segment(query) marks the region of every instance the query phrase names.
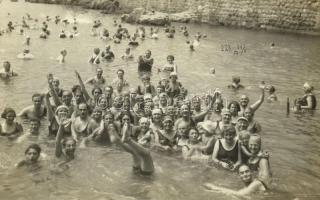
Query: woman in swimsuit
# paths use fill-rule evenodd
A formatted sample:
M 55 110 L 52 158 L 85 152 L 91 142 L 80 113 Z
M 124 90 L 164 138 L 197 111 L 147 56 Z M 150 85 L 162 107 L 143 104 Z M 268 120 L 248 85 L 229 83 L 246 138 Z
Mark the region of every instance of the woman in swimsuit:
M 310 84 L 306 82 L 303 87 L 305 94 L 303 97 L 296 100 L 295 101 L 295 111 L 306 110 L 315 110 L 317 105 L 317 101 L 315 96 L 313 93 L 314 87 L 310 85 Z
M 22 125 L 15 121 L 16 116 L 16 112 L 11 108 L 7 108 L 9 107 L 5 108 L 1 115 L 1 118 L 6 119 L 0 125 L 0 135 L 8 137 L 8 139 L 14 139 L 23 134 L 23 129 Z
M 238 102 L 237 101 L 233 101 L 229 103 L 228 108 L 231 114 L 231 123 L 235 125 L 237 122 L 239 115 L 238 117 L 238 113 L 240 110 L 240 106 Z
M 14 70 L 10 70 L 11 66 L 10 62 L 9 61 L 5 61 L 4 63 L 3 61 L 3 67 L 4 71 L 2 72 L 0 72 L 0 78 L 7 79 L 14 76 L 18 76 L 18 74 L 14 72 L 12 71 Z
M 226 169 L 231 170 L 236 170 L 239 165 L 240 165 L 242 161 L 241 156 L 241 149 L 238 141 L 236 138 L 236 131 L 234 127 L 232 126 L 227 126 L 229 127 L 225 127 L 223 133 L 222 132 L 223 138 L 215 142 L 213 153 L 212 156 L 212 161 L 218 165 L 221 166 Z
M 177 136 L 176 133 L 173 128 L 173 123 L 172 119 L 168 116 L 166 116 L 162 122 L 164 128 L 155 132 L 155 145 L 162 148 L 162 149 L 167 150 L 172 149 L 176 149 L 176 140 Z

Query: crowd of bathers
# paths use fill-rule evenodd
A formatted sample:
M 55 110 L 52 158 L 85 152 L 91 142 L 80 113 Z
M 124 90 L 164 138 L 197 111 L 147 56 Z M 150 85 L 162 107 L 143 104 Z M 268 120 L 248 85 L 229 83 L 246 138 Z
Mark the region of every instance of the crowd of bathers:
M 84 81 L 79 73 L 75 70 L 75 85 L 69 89 L 63 87 L 53 73 L 47 75 L 48 92 L 43 94 L 35 93 L 31 97 L 33 105 L 27 107 L 18 113 L 12 108 L 6 106 L 1 115 L 3 119 L 0 125 L 0 132 L 1 136 L 20 142 L 31 137 L 39 137 L 39 128 L 42 120 L 48 120 L 48 139 L 55 138 L 55 156 L 65 163 L 72 161 L 76 156 L 76 148 L 85 148 L 91 144 L 104 145 L 116 144 L 133 156 L 133 170 L 139 174 L 150 175 L 154 173 L 153 159 L 149 151 L 174 153 L 181 152 L 183 159 L 233 171 L 238 170 L 240 176 L 247 186 L 240 194 L 246 194 L 256 191 L 266 190 L 271 181 L 271 172 L 269 160 L 269 154 L 262 150 L 262 136 L 263 128 L 253 117 L 264 101 L 266 88 L 269 93 L 268 101 L 277 101 L 274 86 L 260 85 L 261 95 L 257 101 L 251 104 L 247 95 L 242 95 L 240 99 L 234 99 L 226 103 L 219 88 L 203 96 L 190 96 L 187 89 L 178 79 L 179 74 L 174 55 L 167 55 L 167 64 L 155 70 L 153 66 L 154 59 L 150 50 L 137 58 L 137 70 L 140 75 L 140 84 L 135 88 L 125 79 L 125 71 L 119 67 L 116 73 L 116 79 L 111 82 L 106 80 L 103 75 L 103 68 L 98 65 L 102 62 L 112 62 L 115 57 L 109 45 L 101 53 L 99 48 L 95 48 L 93 56 L 89 59 L 89 63 L 96 65 L 96 76 Z M 98 36 L 103 40 L 110 40 L 117 44 L 127 41 L 129 46 L 121 58 L 125 60 L 134 59 L 130 47 L 139 45 L 137 40 L 158 39 L 159 28 L 151 28 L 149 38 L 144 27 L 140 26 L 131 37 L 127 29 L 115 20 L 116 32 L 111 38 L 109 31 L 97 19 L 92 26 L 92 36 Z M 67 19 L 61 20 L 59 15 L 51 18 L 47 16 L 40 30 L 40 39 L 48 39 L 50 34 L 48 26 L 51 20 L 56 24 L 63 23 L 66 28 L 68 24 L 73 23 L 72 34 L 62 30 L 59 37 L 63 39 L 78 36 L 76 17 L 71 23 Z M 41 151 L 41 147 L 37 144 L 31 144 L 25 151 L 26 158 L 17 164 L 17 168 L 38 165 Z M 306 82 L 304 97 L 296 102 L 301 104 L 299 108 L 315 109 L 316 99 L 312 92 L 314 88 Z M 10 61 L 3 62 L 4 71 L 0 74 L 2 78 L 9 78 L 19 75 L 12 71 Z M 34 25 L 29 25 L 28 21 L 39 22 L 28 14 L 22 21 L 20 33 Z M 232 84 L 227 87 L 234 90 L 240 90 L 245 88 L 240 84 L 240 77 L 232 77 Z M 198 45 L 203 34 L 197 33 L 193 42 L 188 41 L 191 51 Z M 176 33 L 174 26 L 168 26 L 164 30 L 168 38 L 172 39 Z M 24 131 L 24 127 L 14 118 L 18 116 L 28 120 L 29 126 L 28 131 Z M 151 80 L 151 71 L 161 74 L 161 80 Z M 62 50 L 58 61 L 64 63 L 67 54 L 66 50 Z M 184 37 L 189 38 L 187 27 L 182 26 L 180 31 Z M 18 27 L 9 22 L 7 28 L 8 33 Z M 219 190 L 213 184 L 205 184 L 209 189 Z M 27 37 L 25 45 L 30 45 L 30 37 Z M 102 33 L 97 33 L 100 28 Z

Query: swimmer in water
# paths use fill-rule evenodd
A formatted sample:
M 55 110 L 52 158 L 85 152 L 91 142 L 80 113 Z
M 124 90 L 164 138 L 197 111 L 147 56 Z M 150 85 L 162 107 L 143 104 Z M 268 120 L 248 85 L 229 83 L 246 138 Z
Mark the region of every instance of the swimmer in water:
M 28 131 L 19 137 L 16 142 L 18 143 L 22 143 L 21 142 L 26 140 L 27 138 L 30 139 L 34 139 L 38 138 L 38 137 L 40 133 L 39 134 L 40 124 L 40 120 L 36 119 L 31 119 L 29 123 L 29 127 Z
M 11 108 L 7 107 L 8 108 L 5 108 L 1 115 L 1 118 L 6 119 L 0 125 L 0 136 L 6 136 L 7 138 L 12 140 L 23 134 L 23 128 L 21 124 L 15 121 L 16 116 L 16 112 Z
M 276 99 L 278 99 L 276 94 L 275 93 L 276 90 L 274 86 L 272 85 L 270 85 L 266 87 L 266 89 L 269 93 L 269 97 L 268 95 L 267 100 L 269 102 L 274 102 L 278 100 Z
M 0 72 L 0 78 L 5 79 L 9 79 L 9 78 L 14 76 L 18 76 L 18 74 L 12 71 L 14 70 L 11 70 L 11 65 L 9 61 L 4 61 L 3 63 L 3 67 L 4 71 L 2 72 Z
M 238 76 L 233 76 L 232 79 L 232 84 L 227 86 L 229 87 L 227 88 L 235 90 L 244 89 L 244 86 L 240 84 L 240 77 Z
M 25 151 L 25 159 L 16 164 L 16 168 L 20 168 L 25 167 L 29 169 L 34 170 L 38 169 L 41 167 L 39 162 L 39 158 L 41 153 L 41 147 L 37 144 L 32 144 L 28 146 Z
M 304 96 L 295 100 L 295 108 L 294 106 L 295 111 L 308 110 L 315 110 L 317 105 L 317 100 L 314 94 L 313 93 L 314 87 L 312 86 L 307 82 L 303 85 L 304 94 L 305 92 Z
M 205 187 L 210 190 L 223 193 L 228 194 L 239 196 L 245 196 L 250 195 L 254 193 L 260 192 L 264 192 L 268 190 L 267 186 L 261 181 L 258 179 L 254 179 L 252 173 L 250 169 L 247 165 L 240 165 L 238 172 L 240 178 L 246 186 L 246 187 L 238 191 L 237 191 L 222 187 L 209 183 L 204 184 Z
M 251 108 L 253 111 L 254 112 L 261 106 L 264 100 L 265 94 L 265 86 L 264 82 L 261 82 L 260 86 L 259 84 L 259 87 L 261 91 L 261 95 L 258 101 L 251 105 L 249 105 L 249 97 L 246 95 L 242 95 L 240 98 L 239 105 L 240 103 L 240 110 L 238 114 L 239 116 L 243 116 L 244 115 L 244 111 L 247 107 L 251 107 Z
M 76 140 L 71 137 L 63 138 L 64 127 L 62 122 L 59 126 L 59 129 L 56 138 L 56 144 L 55 155 L 57 158 L 61 158 L 63 160 L 57 165 L 59 166 L 63 165 L 73 160 L 74 160 L 75 156 L 76 144 L 77 143 Z
M 94 52 L 92 56 L 90 58 L 88 62 L 92 64 L 100 64 L 100 58 L 99 60 L 100 54 L 100 49 L 98 48 L 94 48 Z
M 167 58 L 167 63 L 160 69 L 158 69 L 159 72 L 163 72 L 165 77 L 168 78 L 169 78 L 171 72 L 173 72 L 177 73 L 177 66 L 174 62 L 175 58 L 173 55 L 168 55 Z
M 103 76 L 103 69 L 99 67 L 97 67 L 96 70 L 96 76 L 93 77 L 88 79 L 85 83 L 87 84 L 91 84 L 91 85 L 99 87 L 103 87 L 105 85 L 106 81 L 104 77 Z
M 23 53 L 18 54 L 17 57 L 17 58 L 25 60 L 30 60 L 34 58 L 34 55 L 30 53 L 30 50 L 28 49 L 24 49 Z
M 65 63 L 65 58 L 67 54 L 67 51 L 64 49 L 60 51 L 60 55 L 58 56 L 57 61 L 60 63 Z
M 30 43 L 31 39 L 30 36 L 27 36 L 23 44 L 27 46 L 29 46 L 31 42 Z
M 23 118 L 30 119 L 34 118 L 41 119 L 46 116 L 47 110 L 45 106 L 43 104 L 42 106 L 43 97 L 41 94 L 37 93 L 36 93 L 32 95 L 32 97 L 33 105 L 27 107 L 22 110 L 18 115 L 18 116 Z
M 124 55 L 121 56 L 122 59 L 126 61 L 132 60 L 134 57 L 132 53 L 131 54 L 131 49 L 130 48 L 126 48 L 126 50 L 124 54 Z

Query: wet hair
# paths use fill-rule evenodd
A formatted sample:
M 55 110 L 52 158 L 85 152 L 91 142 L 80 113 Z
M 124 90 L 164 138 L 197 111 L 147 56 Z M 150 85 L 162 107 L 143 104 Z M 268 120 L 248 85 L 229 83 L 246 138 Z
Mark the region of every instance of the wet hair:
M 232 125 L 227 125 L 229 126 L 225 126 L 223 132 L 223 138 L 226 132 L 234 133 L 232 134 L 236 135 L 236 130 L 234 126 Z
M 104 116 L 111 115 L 114 120 L 114 115 L 111 111 L 107 111 L 103 116 L 103 119 L 106 117 Z
M 12 112 L 14 115 L 14 117 L 16 117 L 16 113 L 14 109 L 9 107 L 8 107 L 6 108 L 5 108 L 3 112 L 1 114 L 1 118 L 6 119 L 8 114 L 8 113 Z
M 239 110 L 240 112 L 240 105 L 237 101 L 233 101 L 229 103 L 227 107 L 230 111 L 230 109 L 231 105 L 235 105 L 238 112 Z
M 26 148 L 25 153 L 26 155 L 28 153 L 30 149 L 32 149 L 36 150 L 36 151 L 40 156 L 41 151 L 41 147 L 37 144 L 32 144 L 30 145 Z
M 10 69 L 11 65 L 9 61 L 4 61 L 3 64 L 3 66 L 8 65 Z
M 92 90 L 91 93 L 92 91 L 92 95 L 94 95 L 95 90 L 99 90 L 99 91 L 102 95 L 102 89 L 99 87 L 95 86 Z
M 270 86 L 269 88 L 269 92 L 272 93 L 274 93 L 276 90 L 274 86 Z
M 240 83 L 240 77 L 238 76 L 233 76 L 232 79 L 232 81 L 236 83 Z
M 167 57 L 167 61 L 170 57 L 173 61 L 175 59 L 173 55 L 168 55 Z
M 133 117 L 130 113 L 130 112 L 123 111 L 123 113 L 122 111 L 118 117 L 117 116 L 115 120 L 117 121 L 118 119 L 122 124 L 123 122 L 123 120 L 122 120 L 124 116 L 128 116 L 130 120 L 130 123 L 133 123 L 134 122 L 134 118 Z
M 77 90 L 81 91 L 82 93 L 81 86 L 79 85 L 74 85 L 71 90 L 73 94 L 76 93 Z
M 62 147 L 65 148 L 67 142 L 69 141 L 73 141 L 74 145 L 75 144 L 77 143 L 75 139 L 71 137 L 68 137 L 63 139 L 62 138 L 61 143 Z
M 39 93 L 34 93 L 32 96 L 32 100 L 36 97 L 40 97 L 40 98 L 42 102 L 43 96 Z
M 33 122 L 37 122 L 38 125 L 42 124 L 41 123 L 39 119 L 37 118 L 32 118 L 28 121 Z

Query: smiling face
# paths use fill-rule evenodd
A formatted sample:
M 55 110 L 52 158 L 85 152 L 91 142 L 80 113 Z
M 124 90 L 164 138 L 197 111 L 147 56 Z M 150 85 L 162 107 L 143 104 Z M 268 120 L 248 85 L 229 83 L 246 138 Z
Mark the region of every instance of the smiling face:
M 230 107 L 229 111 L 230 109 L 230 113 L 236 113 L 236 115 L 239 111 L 236 105 L 235 104 L 231 104 Z
M 242 95 L 240 99 L 240 104 L 242 107 L 246 107 L 247 106 L 249 102 L 249 98 L 245 95 Z
M 165 120 L 163 123 L 164 130 L 169 131 L 171 131 L 173 127 L 173 122 L 170 120 Z
M 102 111 L 99 109 L 94 109 L 93 113 L 92 114 L 92 118 L 96 120 L 100 120 L 102 116 Z
M 244 183 L 249 184 L 252 180 L 252 174 L 248 166 L 244 165 L 243 165 L 239 167 L 239 174 L 240 178 Z
M 252 154 L 257 155 L 259 152 L 261 148 L 261 141 L 260 136 L 251 136 L 249 140 L 249 150 Z
M 190 115 L 190 111 L 188 106 L 187 105 L 183 105 L 182 107 L 181 105 L 181 115 L 184 117 L 188 117 Z
M 76 142 L 72 139 L 68 139 L 65 143 L 62 150 L 63 151 L 65 155 L 72 157 L 73 157 L 75 152 L 76 146 Z
M 239 131 L 246 130 L 247 130 L 249 124 L 247 123 L 249 122 L 243 119 L 237 121 L 237 126 L 239 130 Z
M 42 100 L 40 96 L 37 96 L 33 97 L 32 101 L 33 99 L 33 102 L 34 106 L 39 108 L 41 106 Z

